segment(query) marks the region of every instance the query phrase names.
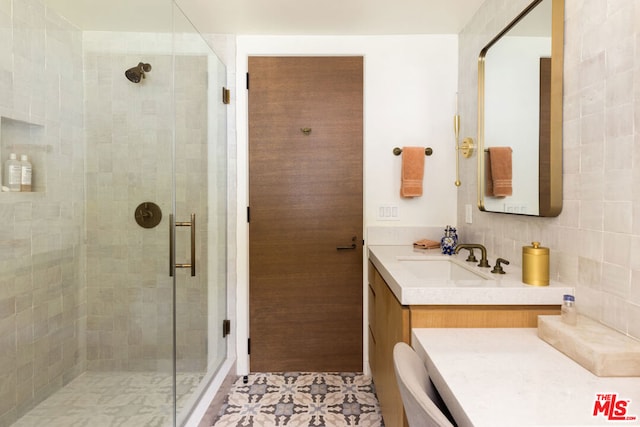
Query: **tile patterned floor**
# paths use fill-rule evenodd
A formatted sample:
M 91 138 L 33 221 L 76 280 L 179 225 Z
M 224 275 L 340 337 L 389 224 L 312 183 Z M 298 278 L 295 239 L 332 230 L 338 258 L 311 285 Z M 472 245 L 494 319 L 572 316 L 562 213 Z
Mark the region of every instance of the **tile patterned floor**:
M 172 425 L 171 403 L 172 397 L 172 385 L 171 376 L 165 373 L 113 372 L 86 372 L 34 408 L 18 420 L 12 427 L 116 427 L 163 427 Z M 196 388 L 202 376 L 198 374 L 179 374 L 177 384 L 178 396 L 187 396 Z
M 371 377 L 362 374 L 350 373 L 286 373 L 280 374 L 256 373 L 250 375 L 247 384 L 241 378 L 234 384 L 217 418 L 212 425 L 216 427 L 243 427 L 247 426 L 264 427 L 279 426 L 312 427 L 329 426 L 333 427 L 354 426 L 377 427 L 384 426 Z

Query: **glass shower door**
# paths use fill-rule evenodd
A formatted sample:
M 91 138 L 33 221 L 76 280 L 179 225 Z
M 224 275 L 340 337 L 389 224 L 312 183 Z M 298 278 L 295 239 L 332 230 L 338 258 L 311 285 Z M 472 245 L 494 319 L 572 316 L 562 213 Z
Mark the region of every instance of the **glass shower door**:
M 222 101 L 222 88 L 226 83 L 226 68 L 177 7 L 175 6 L 174 23 L 175 173 L 175 261 L 177 268 L 175 274 L 175 358 L 176 382 L 177 424 L 182 424 L 226 356 L 226 341 L 223 336 L 223 321 L 226 315 L 226 119 L 226 107 Z
M 16 246 L 0 270 L 0 282 L 11 281 L 16 312 L 8 316 L 14 331 L 1 334 L 7 358 L 0 373 L 14 380 L 2 382 L 8 397 L 0 410 L 1 425 L 69 425 L 172 426 L 181 424 L 225 357 L 227 347 L 221 333 L 226 311 L 226 113 L 220 93 L 225 77 L 224 67 L 172 0 L 133 0 L 126 2 L 39 0 L 19 0 L 0 5 L 0 27 L 11 35 L 0 40 L 0 46 L 10 57 L 7 85 L 1 87 L 0 154 L 13 149 L 27 150 L 34 165 L 34 193 L 7 195 L 2 199 L 0 216 L 24 215 L 24 220 L 15 226 Z M 191 240 L 195 245 L 196 275 L 192 277 L 189 269 L 179 269 L 170 277 L 169 257 L 172 232 L 177 263 L 191 263 Z M 195 213 L 195 240 L 186 226 L 169 227 L 170 217 L 179 222 L 190 222 Z M 0 237 L 13 239 L 13 226 L 3 226 Z
M 123 10 L 87 8 L 82 33 L 84 56 L 84 131 L 86 144 L 87 324 L 86 371 L 79 378 L 91 379 L 92 393 L 99 404 L 89 410 L 87 425 L 174 425 L 174 355 L 173 336 L 174 280 L 169 275 L 169 218 L 174 209 L 174 103 L 173 14 L 171 1 L 161 1 L 139 30 L 114 26 L 108 31 L 92 29 L 93 14 L 119 14 L 122 24 L 133 22 L 132 14 L 140 5 L 135 2 Z

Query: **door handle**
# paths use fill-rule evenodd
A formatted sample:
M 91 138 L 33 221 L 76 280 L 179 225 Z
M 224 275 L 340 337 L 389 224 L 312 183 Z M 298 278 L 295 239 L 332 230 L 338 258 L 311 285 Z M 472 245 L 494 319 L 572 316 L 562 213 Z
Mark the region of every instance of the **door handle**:
M 173 277 L 175 273 L 175 268 L 190 268 L 192 277 L 196 275 L 196 265 L 195 242 L 195 213 L 191 213 L 191 221 L 187 222 L 175 222 L 174 219 L 173 214 L 170 214 L 170 219 L 169 223 L 170 227 L 170 276 Z M 186 226 L 191 227 L 190 240 L 191 263 L 181 263 L 177 264 L 175 261 L 175 252 L 174 248 L 175 236 L 175 227 L 181 227 Z
M 352 238 L 352 242 L 354 242 L 349 246 L 337 246 L 336 249 L 339 250 L 355 250 L 357 247 L 356 243 L 357 236 L 353 236 Z

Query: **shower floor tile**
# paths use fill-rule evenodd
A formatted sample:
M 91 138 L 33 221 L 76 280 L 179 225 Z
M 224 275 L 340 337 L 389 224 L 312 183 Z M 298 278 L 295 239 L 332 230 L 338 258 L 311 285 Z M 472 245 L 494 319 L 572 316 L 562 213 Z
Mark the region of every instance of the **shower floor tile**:
M 136 426 L 163 427 L 172 425 L 172 381 L 170 375 L 162 373 L 118 372 L 85 372 L 20 418 L 12 427 L 86 427 Z M 178 396 L 185 396 L 185 401 L 197 387 L 203 375 L 195 374 L 178 374 L 177 384 Z M 177 407 L 180 409 L 180 398 Z

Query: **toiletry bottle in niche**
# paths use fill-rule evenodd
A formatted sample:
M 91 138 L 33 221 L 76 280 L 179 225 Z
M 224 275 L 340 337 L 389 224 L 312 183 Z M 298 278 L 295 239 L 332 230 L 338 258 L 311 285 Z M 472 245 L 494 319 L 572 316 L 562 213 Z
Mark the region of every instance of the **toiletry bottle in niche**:
M 23 154 L 20 159 L 21 169 L 21 176 L 20 191 L 25 192 L 32 192 L 32 165 L 29 161 L 27 155 Z
M 17 159 L 16 153 L 11 153 L 9 159 L 5 162 L 4 177 L 4 185 L 9 188 L 10 191 L 15 192 L 20 192 L 21 172 L 21 163 Z
M 561 307 L 561 320 L 565 323 L 574 326 L 577 324 L 577 314 L 575 306 L 575 296 L 567 294 L 563 296 L 563 303 Z

